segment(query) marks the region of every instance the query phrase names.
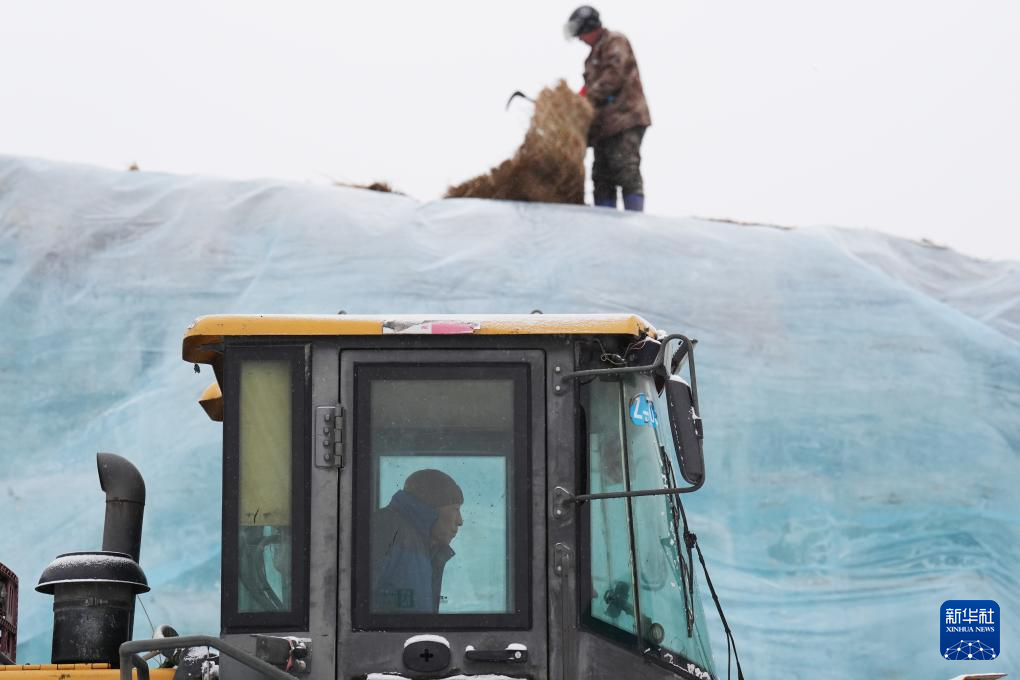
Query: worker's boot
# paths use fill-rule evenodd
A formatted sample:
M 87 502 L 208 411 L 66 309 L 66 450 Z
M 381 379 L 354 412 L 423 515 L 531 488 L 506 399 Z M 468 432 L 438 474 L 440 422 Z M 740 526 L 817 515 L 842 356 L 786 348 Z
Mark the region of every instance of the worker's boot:
M 624 194 L 623 199 L 625 210 L 629 211 L 644 212 L 644 194 Z
M 615 196 L 611 197 L 607 196 L 605 197 L 595 197 L 594 202 L 595 206 L 600 207 L 605 207 L 615 209 L 617 206 L 617 201 Z

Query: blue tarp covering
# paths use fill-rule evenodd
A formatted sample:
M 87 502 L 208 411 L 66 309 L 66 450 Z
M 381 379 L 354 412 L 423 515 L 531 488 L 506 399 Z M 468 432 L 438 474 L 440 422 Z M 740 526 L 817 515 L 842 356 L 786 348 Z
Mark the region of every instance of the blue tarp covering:
M 698 337 L 701 404 L 706 426 L 708 484 L 686 502 L 751 677 L 943 677 L 1005 668 L 1001 662 L 945 662 L 939 651 L 939 605 L 948 599 L 993 599 L 1001 605 L 1004 661 L 1020 652 L 1020 265 L 976 261 L 953 252 L 869 232 L 825 228 L 786 230 L 692 219 L 668 219 L 581 207 L 460 200 L 428 203 L 350 188 L 122 172 L 0 156 L 0 557 L 22 580 L 19 661 L 48 661 L 52 600 L 31 590 L 44 566 L 59 553 L 100 547 L 103 506 L 95 472 L 95 451 L 113 451 L 136 461 L 149 486 L 141 561 L 154 590 L 142 599 L 153 623 L 170 623 L 183 633 L 217 632 L 220 504 L 220 430 L 194 402 L 213 375 L 197 375 L 179 358 L 182 333 L 193 317 L 212 313 L 267 313 L 574 312 L 638 312 L 659 328 Z M 714 629 L 717 669 L 726 667 L 724 636 Z M 138 635 L 151 632 L 139 610 Z

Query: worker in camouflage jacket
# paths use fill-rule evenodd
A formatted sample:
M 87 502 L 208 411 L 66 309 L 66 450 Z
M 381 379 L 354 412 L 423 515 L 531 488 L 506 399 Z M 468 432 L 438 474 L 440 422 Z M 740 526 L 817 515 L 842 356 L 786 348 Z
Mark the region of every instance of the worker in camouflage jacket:
M 644 191 L 640 165 L 640 149 L 645 130 L 651 123 L 649 109 L 645 98 L 636 60 L 628 39 L 622 34 L 603 28 L 598 11 L 589 6 L 581 6 L 573 12 L 564 28 L 566 37 L 580 39 L 592 48 L 585 62 L 582 95 L 586 96 L 597 111 L 589 131 L 589 144 L 595 149 L 592 172 L 595 205 L 615 208 L 617 204 L 617 189 L 621 190 L 625 209 L 639 211 L 644 210 Z

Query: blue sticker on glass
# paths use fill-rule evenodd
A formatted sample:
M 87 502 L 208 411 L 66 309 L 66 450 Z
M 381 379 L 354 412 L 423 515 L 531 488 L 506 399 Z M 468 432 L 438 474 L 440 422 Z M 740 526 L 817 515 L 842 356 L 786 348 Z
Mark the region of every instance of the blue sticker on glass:
M 629 411 L 631 420 L 634 424 L 639 426 L 650 425 L 657 426 L 658 422 L 654 406 L 642 392 L 634 397 L 631 402 Z
M 943 603 L 939 613 L 941 629 L 940 642 L 941 646 L 940 653 L 946 660 L 995 660 L 1001 652 L 999 645 L 1000 641 L 1001 613 L 998 604 L 991 600 L 951 600 Z

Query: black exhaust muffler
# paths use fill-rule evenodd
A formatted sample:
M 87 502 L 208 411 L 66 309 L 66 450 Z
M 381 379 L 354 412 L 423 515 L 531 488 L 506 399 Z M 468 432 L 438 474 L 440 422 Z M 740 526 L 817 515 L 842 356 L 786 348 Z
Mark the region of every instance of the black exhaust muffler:
M 125 459 L 112 453 L 97 453 L 98 473 L 102 490 L 106 493 L 106 508 L 102 550 L 129 554 L 135 562 L 139 561 L 145 498 L 145 486 L 143 478 L 135 466 Z
M 144 481 L 136 468 L 124 458 L 111 453 L 99 453 L 97 459 L 101 486 L 107 495 L 102 551 L 67 553 L 59 556 L 43 571 L 35 590 L 54 596 L 54 624 L 51 663 L 106 663 L 118 668 L 120 644 L 132 639 L 135 595 L 149 590 L 146 578 L 138 562 L 145 495 Z

